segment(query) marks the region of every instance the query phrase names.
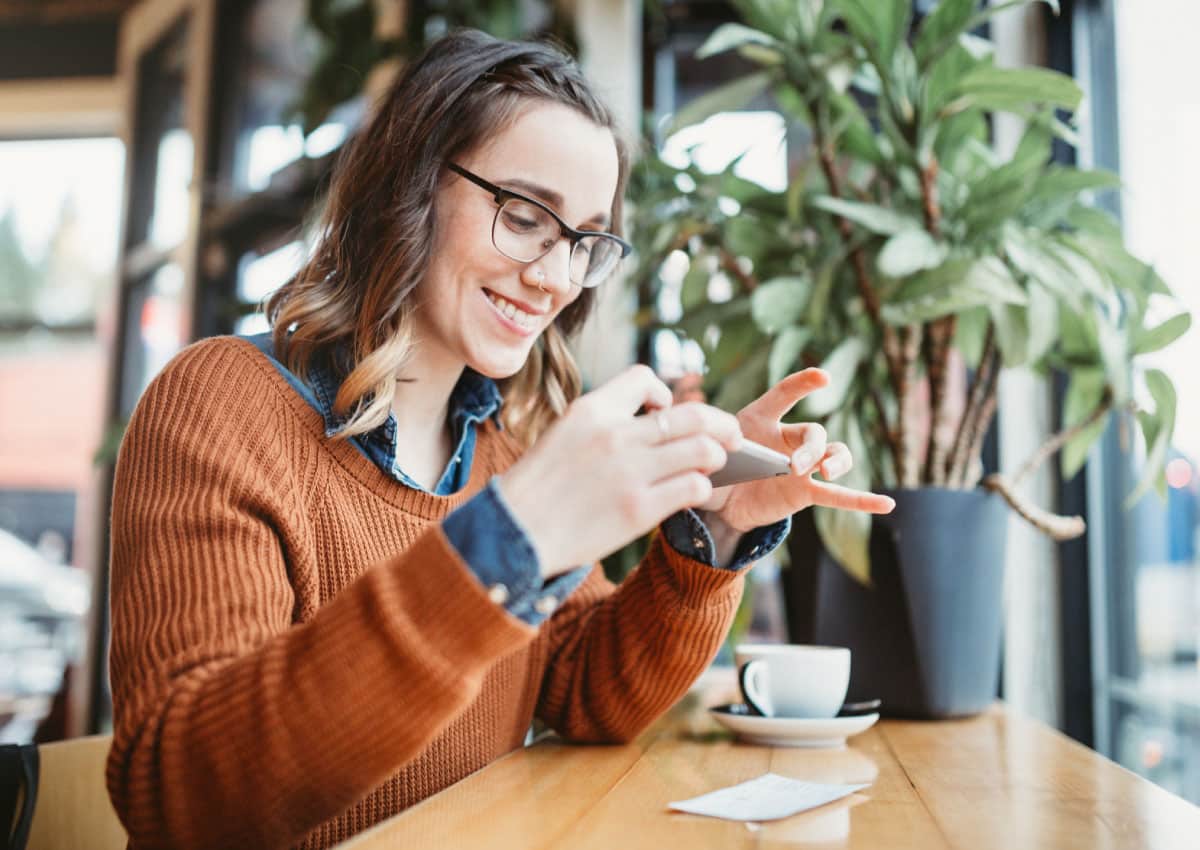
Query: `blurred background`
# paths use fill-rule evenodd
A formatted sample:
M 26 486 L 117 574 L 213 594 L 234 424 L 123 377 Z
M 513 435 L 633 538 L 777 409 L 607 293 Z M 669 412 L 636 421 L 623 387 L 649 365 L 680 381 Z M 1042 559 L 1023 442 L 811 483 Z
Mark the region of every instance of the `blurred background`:
M 337 151 L 407 56 L 454 25 L 472 25 L 501 36 L 552 33 L 573 50 L 632 134 L 645 135 L 644 158 L 699 175 L 728 173 L 777 194 L 794 180 L 801 143 L 784 108 L 769 95 L 712 101 L 712 94 L 753 66 L 737 51 L 697 60 L 696 51 L 721 25 L 744 20 L 736 7 L 714 0 L 436 0 L 0 0 L 0 742 L 46 741 L 110 729 L 106 666 L 107 521 L 112 465 L 125 423 L 148 382 L 178 350 L 202 336 L 265 330 L 258 304 L 297 269 L 311 243 L 310 222 Z M 1086 536 L 1057 544 L 1013 522 L 1005 562 L 1003 661 L 996 695 L 1193 802 L 1200 803 L 1200 392 L 1200 337 L 1191 331 L 1149 357 L 1177 389 L 1176 425 L 1164 458 L 1166 489 L 1122 505 L 1147 456 L 1117 419 L 1088 448 L 1082 470 L 1068 477 L 1051 467 L 1035 483 L 1042 503 L 1087 520 Z M 1122 191 L 1105 199 L 1131 252 L 1152 265 L 1187 310 L 1200 310 L 1200 162 L 1194 154 L 1200 135 L 1199 5 L 1192 0 L 1063 0 L 1057 15 L 1045 3 L 1012 9 L 979 28 L 1004 64 L 1048 67 L 1073 77 L 1083 93 L 1072 160 L 1119 173 Z M 667 328 L 681 313 L 687 260 L 668 257 L 649 288 L 641 278 L 605 288 L 598 315 L 575 347 L 590 387 L 637 359 L 650 363 L 668 380 L 711 371 L 714 349 Z M 1054 432 L 1065 387 L 1051 376 L 1015 371 L 1000 381 L 998 411 L 983 448 L 984 464 L 1006 469 Z M 763 640 L 803 639 L 785 550 L 757 566 L 737 633 Z M 698 103 L 707 117 L 671 133 L 672 117 Z M 707 279 L 707 299 L 720 305 L 729 276 Z M 936 0 L 912 0 L 914 22 L 933 12 Z

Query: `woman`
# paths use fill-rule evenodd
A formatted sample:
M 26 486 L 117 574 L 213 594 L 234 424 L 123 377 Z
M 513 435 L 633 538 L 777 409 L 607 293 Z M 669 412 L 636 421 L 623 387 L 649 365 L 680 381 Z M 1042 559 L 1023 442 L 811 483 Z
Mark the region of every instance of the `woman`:
M 645 367 L 634 367 L 584 397 L 564 340 L 586 317 L 596 289 L 628 248 L 618 235 L 627 162 L 611 118 L 570 60 L 546 45 L 501 42 L 474 31 L 445 37 L 399 79 L 367 128 L 351 142 L 332 185 L 319 246 L 308 263 L 268 304 L 273 336 L 207 339 L 183 351 L 148 388 L 131 421 L 118 463 L 113 510 L 111 669 L 115 728 L 107 775 L 111 795 L 135 847 L 328 847 L 428 796 L 520 745 L 535 714 L 572 741 L 629 741 L 675 702 L 715 655 L 737 607 L 745 566 L 782 540 L 790 514 L 813 503 L 886 512 L 891 500 L 812 480 L 846 472 L 850 454 L 815 426 L 780 426 L 779 419 L 800 397 L 828 381 L 817 369 L 792 375 L 736 416 L 696 403 L 672 405 L 670 391 Z M 744 435 L 793 454 L 795 476 L 713 490 L 707 478 Z M 593 565 L 599 557 L 662 525 L 635 574 L 614 588 Z

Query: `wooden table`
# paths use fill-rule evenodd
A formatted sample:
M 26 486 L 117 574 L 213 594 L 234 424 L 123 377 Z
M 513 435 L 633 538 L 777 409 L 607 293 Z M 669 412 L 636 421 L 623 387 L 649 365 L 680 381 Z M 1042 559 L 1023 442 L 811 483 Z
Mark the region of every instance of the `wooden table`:
M 433 797 L 341 845 L 348 850 L 395 848 L 534 848 L 689 850 L 709 848 L 779 848 L 804 846 L 930 850 L 937 848 L 1029 850 L 1036 848 L 1154 848 L 1200 849 L 1200 810 L 1042 724 L 999 706 L 973 719 L 941 722 L 884 720 L 837 751 L 755 747 L 735 742 L 704 712 L 693 696 L 630 746 L 571 746 L 550 738 L 513 753 Z M 769 771 L 812 782 L 871 783 L 866 790 L 834 803 L 775 822 L 746 824 L 666 811 L 667 804 L 750 779 Z

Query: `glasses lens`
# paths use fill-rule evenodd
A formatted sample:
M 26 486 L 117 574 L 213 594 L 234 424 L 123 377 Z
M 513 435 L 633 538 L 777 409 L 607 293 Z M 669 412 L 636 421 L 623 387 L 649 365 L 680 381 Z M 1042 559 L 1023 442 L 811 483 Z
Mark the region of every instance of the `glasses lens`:
M 497 213 L 493 229 L 493 242 L 499 251 L 512 259 L 522 262 L 530 262 L 544 255 L 560 238 L 561 231 L 556 221 L 544 210 L 532 204 L 516 199 L 510 199 L 501 206 Z
M 581 239 L 576 244 L 572 254 L 570 272 L 572 281 L 583 287 L 595 287 L 608 278 L 615 268 L 621 256 L 620 245 L 615 240 L 601 236 L 589 236 Z

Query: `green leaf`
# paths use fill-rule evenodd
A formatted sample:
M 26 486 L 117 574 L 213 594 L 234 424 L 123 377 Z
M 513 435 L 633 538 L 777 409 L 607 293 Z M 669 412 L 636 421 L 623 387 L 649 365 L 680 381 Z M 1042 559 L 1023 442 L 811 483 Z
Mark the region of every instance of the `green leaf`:
M 805 278 L 792 276 L 771 279 L 755 289 L 751 297 L 753 320 L 764 333 L 771 334 L 776 333 L 796 323 L 802 315 L 811 291 L 811 282 Z
M 1142 476 L 1134 490 L 1125 500 L 1126 510 L 1134 505 L 1155 485 L 1159 485 L 1161 491 L 1163 486 L 1162 481 L 1169 447 L 1172 440 L 1175 425 L 1177 401 L 1174 386 L 1166 374 L 1155 368 L 1145 372 L 1146 385 L 1155 403 L 1154 418 L 1158 427 L 1147 430 L 1141 417 L 1143 433 L 1147 440 L 1147 456 Z
M 882 306 L 881 313 L 885 321 L 894 324 L 928 321 L 976 307 L 1003 304 L 1025 305 L 1028 300 L 1026 293 L 1015 281 L 1001 262 L 993 256 L 977 260 L 955 259 L 938 268 L 916 276 L 902 287 L 895 298 Z
M 1169 345 L 1185 333 L 1191 327 L 1191 316 L 1187 313 L 1181 313 L 1166 320 L 1155 327 L 1143 329 L 1136 334 L 1133 346 L 1133 354 L 1140 355 L 1160 350 Z
M 945 244 L 939 243 L 925 230 L 909 229 L 896 234 L 887 240 L 877 258 L 877 267 L 882 274 L 895 278 L 906 277 L 918 271 L 938 267 L 945 261 L 948 250 Z
M 766 90 L 774 79 L 770 71 L 760 71 L 735 80 L 710 91 L 692 101 L 676 113 L 663 136 L 667 139 L 683 128 L 700 123 L 712 116 L 723 112 L 741 110 Z
M 1063 259 L 1047 249 L 1041 241 L 1024 230 L 1009 227 L 1004 234 L 1004 252 L 1018 271 L 1040 283 L 1052 292 L 1074 312 L 1082 314 L 1086 308 L 1084 296 L 1073 271 L 1064 264 Z
M 842 406 L 853 382 L 855 375 L 866 352 L 866 346 L 863 340 L 857 337 L 849 337 L 841 342 L 822 362 L 821 368 L 830 374 L 830 383 L 827 387 L 808 396 L 800 403 L 803 416 L 808 419 L 820 419 L 838 409 Z
M 1003 365 L 1007 368 L 1015 368 L 1024 365 L 1028 360 L 1028 312 L 1025 307 L 1008 304 L 990 304 L 988 308 L 995 331 L 995 339 L 1001 355 Z
M 813 206 L 841 217 L 860 225 L 875 233 L 886 235 L 894 235 L 904 230 L 919 229 L 921 223 L 915 219 L 897 212 L 891 208 L 862 202 L 851 201 L 829 196 L 816 196 L 811 202 Z
M 1069 359 L 1076 362 L 1085 362 L 1099 365 L 1099 343 L 1095 320 L 1089 312 L 1075 312 L 1071 310 L 1060 310 L 1059 316 L 1060 326 L 1060 335 L 1063 353 Z
M 910 25 L 912 9 L 911 0 L 839 0 L 838 5 L 850 30 L 866 45 L 868 50 L 882 68 L 889 68 L 897 46 L 906 36 Z
M 1072 78 L 1064 74 L 1044 68 L 1005 68 L 985 65 L 977 68 L 961 79 L 954 93 L 955 100 L 945 108 L 951 112 L 973 107 L 995 110 L 1024 110 L 1037 105 L 1050 105 L 1074 111 L 1081 101 L 1082 91 Z
M 1051 293 L 1035 282 L 1031 282 L 1027 288 L 1029 303 L 1027 312 L 1029 337 L 1027 354 L 1029 363 L 1036 365 L 1051 351 L 1058 340 L 1059 324 L 1058 318 L 1059 308 L 1058 300 Z
M 996 332 L 996 338 L 1005 367 L 1012 368 L 1027 365 L 1035 366 L 1053 346 L 1057 339 L 1058 327 L 1058 309 L 1057 300 L 1041 286 L 1033 282 L 1028 289 L 1029 306 L 1017 306 L 1010 304 L 993 304 L 989 308 Z
M 724 245 L 736 257 L 746 257 L 756 264 L 766 250 L 772 234 L 766 225 L 755 216 L 749 215 L 744 212 L 740 215 L 727 221 L 724 227 Z
M 1025 205 L 1022 216 L 1034 228 L 1043 230 L 1057 227 L 1065 222 L 1070 223 L 1073 212 L 1080 205 L 1081 197 L 1086 193 L 1119 187 L 1119 179 L 1110 172 L 1097 170 L 1085 171 L 1066 166 L 1052 165 L 1041 171 Z
M 964 32 L 978 4 L 978 0 L 941 0 L 933 11 L 922 22 L 914 45 L 914 49 L 920 68 L 925 70 L 943 53 L 955 44 L 959 35 Z
M 960 312 L 955 326 L 954 346 L 961 352 L 966 363 L 972 369 L 978 368 L 982 356 L 983 346 L 990 317 L 987 308 L 979 307 Z
M 728 23 L 718 26 L 695 53 L 696 59 L 704 59 L 750 43 L 779 49 L 780 45 L 775 38 L 759 30 L 736 23 Z
M 872 518 L 869 513 L 846 510 L 838 510 L 818 506 L 813 508 L 815 523 L 822 542 L 828 551 L 853 579 L 865 586 L 871 586 L 869 546 Z M 848 409 L 833 413 L 825 424 L 831 438 L 845 443 L 856 462 L 852 468 L 838 483 L 842 486 L 866 491 L 871 485 L 866 442 L 862 435 L 857 416 Z
M 709 258 L 706 253 L 699 253 L 691 257 L 689 269 L 683 280 L 681 288 L 681 303 L 683 308 L 686 312 L 707 301 L 707 292 L 712 273 L 708 262 Z
M 706 365 L 714 382 L 718 382 L 739 368 L 757 348 L 767 349 L 762 344 L 762 335 L 751 318 L 745 317 L 728 321 L 721 325 L 719 338 L 715 347 L 711 352 L 706 352 Z
M 765 383 L 770 347 L 764 344 L 759 344 L 747 352 L 740 364 L 721 381 L 720 388 L 713 403 L 717 407 L 730 412 L 737 412 L 754 400 L 766 389 Z
M 1097 307 L 1094 311 L 1098 336 L 1100 358 L 1112 389 L 1114 401 L 1117 405 L 1122 405 L 1131 398 L 1130 377 L 1130 361 L 1125 338 L 1119 327 Z
M 743 298 L 735 298 L 728 301 L 719 303 L 703 302 L 694 309 L 686 311 L 675 326 L 690 338 L 696 340 L 701 339 L 707 326 L 725 327 L 727 323 L 749 318 L 751 307 L 749 299 Z M 752 321 L 748 323 L 753 327 Z
M 768 362 L 768 386 L 773 386 L 791 372 L 805 346 L 811 337 L 812 333 L 810 329 L 793 325 L 780 332 L 773 342 Z
M 1083 368 L 1072 371 L 1064 403 L 1063 424 L 1065 428 L 1073 427 L 1087 420 L 1102 401 L 1107 383 L 1103 370 L 1094 368 Z M 1102 419 L 1067 442 L 1062 451 L 1060 462 L 1063 480 L 1069 480 L 1074 477 L 1086 461 L 1090 448 L 1103 432 L 1106 426 L 1106 419 Z
M 1120 224 L 1109 211 L 1096 207 L 1079 204 L 1069 210 L 1066 217 L 1067 223 L 1079 230 L 1091 235 L 1108 240 L 1121 240 L 1122 236 Z
M 807 327 L 818 328 L 824 324 L 830 297 L 839 265 L 837 261 L 831 260 L 824 263 L 817 271 L 805 319 Z

